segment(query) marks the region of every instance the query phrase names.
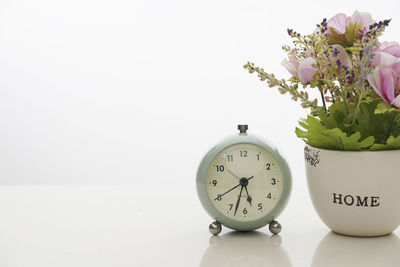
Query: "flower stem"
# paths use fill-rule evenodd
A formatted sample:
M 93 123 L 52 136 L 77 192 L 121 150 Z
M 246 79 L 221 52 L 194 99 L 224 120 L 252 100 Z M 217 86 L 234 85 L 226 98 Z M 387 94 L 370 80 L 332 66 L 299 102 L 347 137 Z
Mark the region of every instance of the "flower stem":
M 321 95 L 323 106 L 325 113 L 328 114 L 328 113 L 325 100 L 324 94 L 322 88 L 319 88 Z

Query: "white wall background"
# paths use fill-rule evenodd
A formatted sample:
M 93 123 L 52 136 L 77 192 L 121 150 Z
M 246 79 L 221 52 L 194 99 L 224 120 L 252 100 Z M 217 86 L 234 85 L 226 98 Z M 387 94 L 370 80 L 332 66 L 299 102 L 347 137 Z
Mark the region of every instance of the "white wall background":
M 280 96 L 276 89 L 270 89 L 242 69 L 244 62 L 250 60 L 281 77 L 289 76 L 280 63 L 284 55 L 281 45 L 290 41 L 285 31 L 289 27 L 309 34 L 324 17 L 330 17 L 339 12 L 350 14 L 356 9 L 373 12 L 374 19 L 393 18 L 391 26 L 384 35 L 384 39 L 400 41 L 400 4 L 399 0 L 385 1 L 307 1 L 215 0 L 190 1 L 184 0 L 115 1 L 81 0 L 56 1 L 1 0 L 0 5 L 0 184 L 146 183 L 193 184 L 197 167 L 202 155 L 219 139 L 236 131 L 236 123 L 248 123 L 251 131 L 272 140 L 287 156 L 295 178 L 303 175 L 302 141 L 296 138 L 294 131 L 298 118 L 305 115 L 304 111 L 287 96 Z M 296 183 L 304 185 L 304 179 Z

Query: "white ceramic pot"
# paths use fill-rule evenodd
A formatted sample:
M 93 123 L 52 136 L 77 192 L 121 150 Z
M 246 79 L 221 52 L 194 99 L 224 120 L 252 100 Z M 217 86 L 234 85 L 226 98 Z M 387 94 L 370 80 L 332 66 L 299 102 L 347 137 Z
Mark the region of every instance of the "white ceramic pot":
M 400 150 L 380 151 L 338 151 L 319 149 L 306 146 L 304 152 L 307 178 L 309 191 L 314 208 L 324 223 L 332 230 L 337 233 L 353 236 L 379 236 L 389 234 L 395 230 L 400 224 L 400 175 L 398 171 L 400 164 Z

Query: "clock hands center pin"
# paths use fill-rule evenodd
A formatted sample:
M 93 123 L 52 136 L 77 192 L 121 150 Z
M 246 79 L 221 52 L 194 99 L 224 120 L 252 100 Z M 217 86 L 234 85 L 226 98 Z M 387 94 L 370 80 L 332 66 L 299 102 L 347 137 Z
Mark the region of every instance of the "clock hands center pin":
M 251 176 L 251 177 L 247 179 L 245 178 L 241 178 L 240 183 L 242 186 L 242 190 L 244 187 L 247 195 L 247 200 L 249 203 L 251 207 L 252 205 L 252 199 L 248 192 L 247 185 L 248 185 L 248 181 L 254 177 L 255 176 Z
M 218 194 L 216 198 L 213 200 L 221 200 L 223 196 L 237 188 L 237 187 L 242 186 L 241 191 L 245 185 L 246 187 L 247 185 L 249 180 L 255 177 L 253 176 L 252 176 L 248 178 L 241 178 L 239 184 L 238 184 L 222 194 Z M 247 192 L 247 189 L 246 190 Z
M 235 209 L 234 216 L 235 216 L 239 206 L 242 193 L 244 187 L 247 187 L 248 181 L 248 179 L 246 178 L 241 178 L 240 181 L 239 185 L 241 185 L 241 188 L 240 193 L 237 200 Z
M 241 178 L 240 181 L 239 185 L 241 185 L 241 188 L 240 193 L 238 197 L 238 201 L 237 199 L 234 215 L 235 216 L 239 206 L 241 197 L 243 190 L 243 188 L 245 188 L 247 192 L 247 189 L 248 181 L 253 178 L 255 177 L 253 176 L 252 176 L 248 178 Z M 250 203 L 251 205 L 251 200 Z

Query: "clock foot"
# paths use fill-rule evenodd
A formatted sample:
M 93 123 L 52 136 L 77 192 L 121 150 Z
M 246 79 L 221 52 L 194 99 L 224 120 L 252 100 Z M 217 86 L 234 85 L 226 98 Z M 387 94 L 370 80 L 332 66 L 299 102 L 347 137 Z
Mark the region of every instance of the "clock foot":
M 209 229 L 210 233 L 214 235 L 218 235 L 221 232 L 222 228 L 221 224 L 218 222 L 216 221 L 214 222 L 209 225 Z
M 275 235 L 280 233 L 282 228 L 280 223 L 276 221 L 272 221 L 271 223 L 270 221 L 269 228 L 270 232 Z

